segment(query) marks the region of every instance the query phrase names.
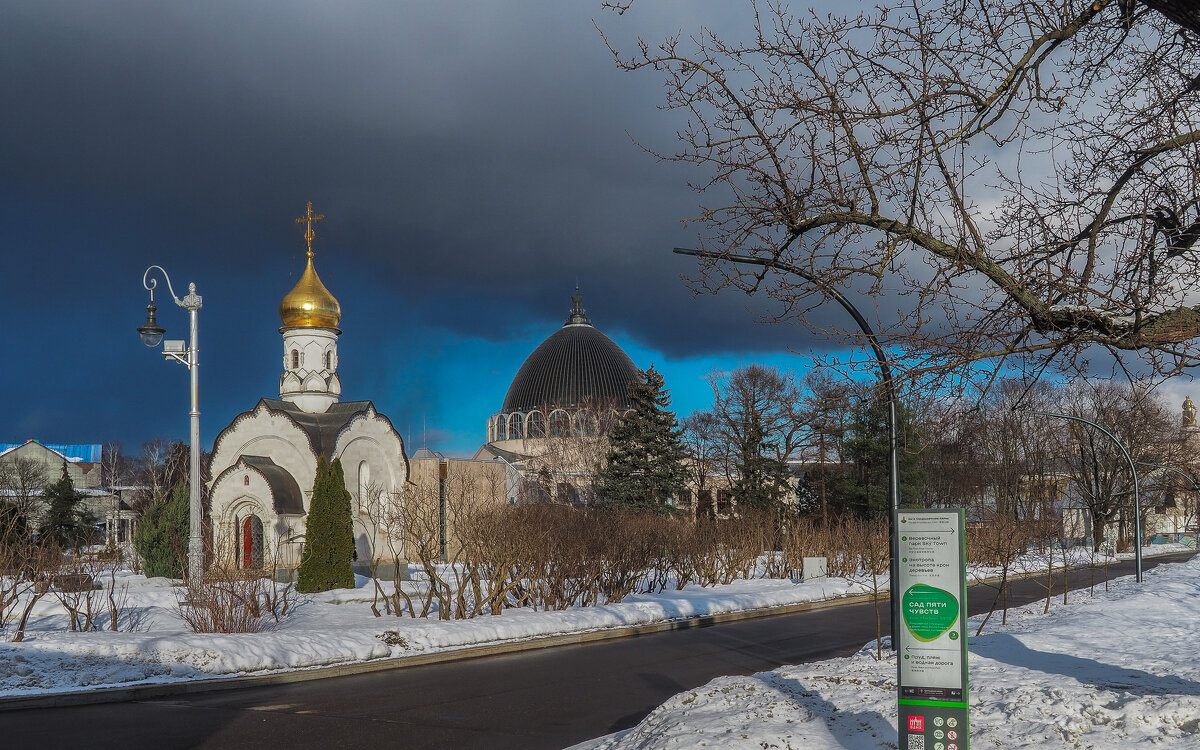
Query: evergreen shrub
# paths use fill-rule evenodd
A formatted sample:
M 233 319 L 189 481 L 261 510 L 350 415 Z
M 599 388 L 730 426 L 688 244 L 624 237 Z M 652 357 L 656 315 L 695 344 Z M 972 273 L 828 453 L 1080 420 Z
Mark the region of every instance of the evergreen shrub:
M 356 558 L 353 531 L 351 496 L 345 485 L 344 474 L 340 460 L 336 459 L 330 464 L 324 456 L 319 459 L 309 511 L 304 548 L 298 573 L 296 590 L 303 593 L 313 593 L 339 588 L 354 588 L 354 577 L 350 563 Z

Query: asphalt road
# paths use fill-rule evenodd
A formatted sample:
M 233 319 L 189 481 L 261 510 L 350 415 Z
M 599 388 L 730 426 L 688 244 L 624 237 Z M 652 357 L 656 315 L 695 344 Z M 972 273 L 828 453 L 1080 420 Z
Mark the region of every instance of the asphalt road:
M 363 748 L 561 748 L 633 725 L 670 696 L 721 675 L 754 673 L 785 665 L 849 655 L 875 636 L 875 609 L 868 603 L 604 642 L 308 682 L 127 703 L 0 712 L 0 737 L 7 747 L 96 748 Z M 1041 580 L 1014 582 L 1010 605 L 1042 600 L 1046 593 Z M 995 594 L 991 588 L 973 588 L 968 595 L 971 614 L 987 611 Z M 1073 572 L 1071 586 L 1087 589 L 1093 574 L 1086 569 Z M 1145 568 L 1189 558 L 1188 553 L 1145 559 Z M 1110 565 L 1112 577 L 1133 573 L 1132 562 Z M 882 602 L 884 628 L 887 632 L 887 604 Z M 1103 570 L 1096 569 L 1096 581 L 1102 581 Z

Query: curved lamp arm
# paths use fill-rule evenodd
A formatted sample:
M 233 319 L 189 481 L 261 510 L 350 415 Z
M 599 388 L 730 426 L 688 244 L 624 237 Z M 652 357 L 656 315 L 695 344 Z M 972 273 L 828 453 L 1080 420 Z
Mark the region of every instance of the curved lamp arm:
M 146 269 L 143 276 L 143 287 L 149 291 L 153 301 L 154 291 L 157 286 L 157 279 L 150 277 L 151 272 L 156 269 L 162 274 L 167 284 L 169 292 L 177 305 L 182 306 L 181 301 L 174 292 L 168 273 L 161 266 L 153 265 Z
M 1097 429 L 1111 439 L 1122 452 L 1128 463 L 1132 475 L 1135 512 L 1135 558 L 1136 580 L 1139 584 L 1143 582 L 1141 511 L 1137 469 L 1131 455 L 1124 445 L 1114 434 L 1095 422 L 1076 416 L 1064 414 L 1045 412 L 1029 409 L 1025 409 L 1026 413 L 1036 415 L 1070 420 L 1089 425 Z
M 892 372 L 885 352 L 868 322 L 854 305 L 838 290 L 820 278 L 794 265 L 777 260 L 738 255 L 732 255 L 677 247 L 672 251 L 677 254 L 758 266 L 792 274 L 811 283 L 827 296 L 833 299 L 853 318 L 865 335 L 878 363 L 888 403 L 889 463 L 889 550 L 890 604 L 892 648 L 896 649 L 899 643 L 898 628 L 901 620 L 899 582 L 897 519 L 901 500 L 900 493 L 898 455 L 898 429 L 897 400 Z
M 181 299 L 175 294 L 168 274 L 162 266 L 152 265 L 146 269 L 143 278 L 143 287 L 150 292 L 151 300 L 153 304 L 154 290 L 157 285 L 157 280 L 149 275 L 155 268 L 162 274 L 167 284 L 169 292 L 176 305 L 188 310 L 199 310 L 202 306 L 202 297 L 196 293 L 195 283 L 189 283 L 188 294 Z

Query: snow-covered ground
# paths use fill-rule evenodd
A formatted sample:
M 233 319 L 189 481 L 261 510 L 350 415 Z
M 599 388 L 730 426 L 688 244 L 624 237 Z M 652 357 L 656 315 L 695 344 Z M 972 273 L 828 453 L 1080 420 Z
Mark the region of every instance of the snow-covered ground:
M 1040 604 L 1010 611 L 1008 626 L 1000 626 L 994 617 L 981 637 L 969 639 L 971 742 L 973 748 L 1083 748 L 1102 750 L 1148 747 L 1185 750 L 1200 747 L 1200 659 L 1195 658 L 1196 623 L 1200 621 L 1200 557 L 1185 564 L 1162 566 L 1147 572 L 1140 587 L 1131 576 L 1097 588 L 1093 597 L 1086 590 L 1071 594 L 1067 607 L 1057 601 L 1046 616 Z M 673 697 L 631 730 L 579 745 L 574 750 L 659 750 L 687 748 L 765 748 L 871 750 L 897 747 L 896 664 L 890 653 L 878 662 L 872 643 L 852 657 L 783 668 L 747 677 L 723 677 Z M 972 635 L 980 618 L 972 618 Z
M 137 630 L 69 632 L 63 608 L 49 596 L 38 604 L 24 643 L 0 642 L 0 698 L 92 688 L 267 673 L 431 653 L 485 644 L 658 622 L 669 619 L 788 605 L 868 592 L 871 582 L 831 578 L 823 581 L 749 580 L 712 588 L 689 587 L 679 592 L 632 596 L 620 604 L 552 612 L 506 611 L 500 616 L 443 622 L 439 620 L 371 616 L 372 584 L 361 579 L 357 588 L 309 596 L 274 630 L 243 635 L 192 634 L 176 614 L 176 588 L 166 580 L 127 574 L 118 578 L 118 587 L 126 587 Z M 1193 737 L 1200 715 L 1200 670 L 1171 660 L 1190 653 L 1189 626 L 1200 614 L 1195 581 L 1200 573 L 1200 562 L 1151 570 L 1141 590 L 1124 580 L 1105 594 L 1072 593 L 1072 607 L 1055 603 L 1048 618 L 1023 610 L 1003 629 L 992 619 L 990 634 L 972 641 L 972 717 L 980 736 L 999 743 L 975 746 L 1070 746 L 1112 748 L 1152 737 L 1172 749 L 1200 745 L 1200 736 Z M 878 662 L 867 654 L 745 678 L 723 678 L 673 699 L 625 737 L 599 739 L 598 748 L 687 748 L 691 746 L 807 748 L 877 748 L 895 740 L 894 662 Z M 1155 547 L 1154 552 L 1177 551 L 1177 546 Z M 12 637 L 12 624 L 0 636 Z M 1025 568 L 1043 566 L 1032 559 Z
M 168 580 L 124 573 L 117 577 L 117 588 L 128 586 L 129 609 L 137 623 L 132 632 L 69 632 L 65 610 L 51 595 L 38 602 L 23 643 L 0 642 L 0 697 L 75 690 L 82 688 L 258 674 L 399 657 L 502 642 L 644 624 L 689 617 L 780 606 L 867 592 L 865 583 L 839 579 L 798 583 L 787 580 L 745 580 L 713 588 L 689 587 L 659 594 L 632 596 L 618 604 L 545 612 L 507 610 L 501 615 L 454 621 L 373 615 L 370 608 L 374 590 L 368 579 L 359 578 L 358 587 L 302 597 L 298 607 L 272 631 L 229 635 L 192 633 L 178 617 L 176 602 L 180 589 Z M 11 639 L 13 628 L 11 622 L 0 638 Z M 127 620 L 118 618 L 123 631 Z

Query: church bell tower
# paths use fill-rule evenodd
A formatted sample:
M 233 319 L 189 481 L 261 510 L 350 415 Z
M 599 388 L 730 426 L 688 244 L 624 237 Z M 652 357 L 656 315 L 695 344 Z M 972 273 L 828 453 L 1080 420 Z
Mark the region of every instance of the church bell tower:
M 325 215 L 312 215 L 312 203 L 308 202 L 305 216 L 295 220 L 306 225 L 307 263 L 299 281 L 283 299 L 279 309 L 284 348 L 283 369 L 280 380 L 280 398 L 296 405 L 305 412 L 322 413 L 339 400 L 341 391 L 337 368 L 338 363 L 337 344 L 341 310 L 337 299 L 327 290 L 316 273 L 313 260 L 314 222 L 324 219 Z

